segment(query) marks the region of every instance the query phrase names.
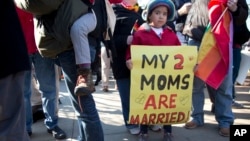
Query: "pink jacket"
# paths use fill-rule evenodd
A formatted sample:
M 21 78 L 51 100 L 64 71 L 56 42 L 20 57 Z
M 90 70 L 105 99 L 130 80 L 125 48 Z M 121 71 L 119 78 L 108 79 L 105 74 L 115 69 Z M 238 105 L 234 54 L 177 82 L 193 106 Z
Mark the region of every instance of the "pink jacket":
M 28 52 L 30 54 L 36 53 L 38 51 L 36 45 L 34 35 L 34 29 L 33 16 L 32 14 L 18 8 L 16 8 L 20 21 L 23 31 L 27 46 Z

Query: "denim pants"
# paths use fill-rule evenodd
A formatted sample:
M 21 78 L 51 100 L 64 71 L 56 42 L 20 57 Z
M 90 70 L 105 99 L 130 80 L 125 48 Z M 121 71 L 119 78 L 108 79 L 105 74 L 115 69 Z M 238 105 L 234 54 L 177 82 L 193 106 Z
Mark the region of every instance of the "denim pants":
M 33 120 L 32 112 L 31 97 L 32 91 L 31 89 L 32 85 L 31 87 L 31 82 L 32 72 L 30 71 L 25 71 L 24 84 L 24 98 L 26 118 L 26 131 L 28 132 L 32 132 L 32 128 Z
M 116 81 L 120 97 L 121 101 L 122 109 L 123 116 L 126 128 L 129 129 L 135 128 L 139 126 L 139 125 L 130 124 L 129 125 L 127 121 L 129 120 L 129 116 L 130 102 L 130 80 L 129 78 L 126 78 L 122 79 L 116 79 Z
M 200 126 L 204 124 L 204 109 L 203 111 L 204 105 L 205 95 L 204 91 L 205 85 L 204 81 L 203 81 L 199 78 L 195 76 L 194 77 L 193 85 L 192 98 L 192 114 L 191 112 L 192 121 L 193 121 L 199 125 Z
M 77 77 L 77 67 L 75 61 L 75 56 L 73 48 L 72 50 L 66 51 L 58 55 L 56 60 L 60 65 L 62 69 L 65 80 L 66 86 L 70 96 L 71 102 L 75 111 L 77 116 L 80 135 L 79 138 L 80 141 L 104 141 L 104 136 L 102 127 L 98 112 L 97 111 L 94 99 L 92 95 L 82 96 L 78 97 L 74 95 L 74 89 L 76 85 Z
M 204 109 L 203 111 L 204 105 L 205 95 L 204 90 L 205 86 L 205 82 L 198 78 L 199 77 L 194 76 L 193 84 L 192 97 L 192 111 L 191 116 L 193 121 L 199 125 L 203 125 L 204 123 Z M 202 42 L 192 39 L 193 38 L 189 38 L 188 45 L 192 45 L 197 46 L 197 50 L 199 50 L 200 44 Z
M 233 48 L 233 84 L 234 84 L 238 75 L 239 70 L 240 66 L 241 58 L 241 48 Z M 233 96 L 233 100 L 235 97 L 235 89 L 233 86 L 233 94 L 232 92 Z
M 230 89 L 232 90 L 232 86 L 230 87 L 228 83 L 227 82 L 231 81 L 232 83 L 232 76 L 230 76 L 228 75 L 217 90 L 209 86 L 207 86 L 207 89 L 209 89 L 211 97 L 214 99 L 215 113 L 215 118 L 218 123 L 220 128 L 229 128 L 231 124 L 232 125 L 234 121 L 234 117 L 231 106 L 232 104 L 232 91 L 227 90 Z
M 14 74 L 11 74 L 5 77 L 1 78 L 0 79 L 0 108 L 1 106 L 0 115 L 0 141 L 30 141 L 30 139 L 25 129 L 25 106 L 23 98 L 24 96 L 24 79 L 25 71 L 21 71 Z
M 58 121 L 58 117 L 56 113 L 57 109 L 57 103 L 56 82 L 56 76 L 55 74 L 54 59 L 44 58 L 37 52 L 37 53 L 29 55 L 31 63 L 33 63 L 35 71 L 35 74 L 39 84 L 39 89 L 41 93 L 43 112 L 44 110 L 45 118 L 44 123 L 47 128 L 50 129 L 55 128 L 53 127 L 57 126 Z M 30 101 L 31 93 L 31 83 L 32 79 L 31 78 L 32 76 L 31 71 L 27 71 L 25 75 L 25 83 L 24 92 L 25 92 L 24 96 L 26 108 L 26 125 L 27 131 L 32 131 L 31 127 L 32 125 L 33 120 L 32 115 L 32 109 Z

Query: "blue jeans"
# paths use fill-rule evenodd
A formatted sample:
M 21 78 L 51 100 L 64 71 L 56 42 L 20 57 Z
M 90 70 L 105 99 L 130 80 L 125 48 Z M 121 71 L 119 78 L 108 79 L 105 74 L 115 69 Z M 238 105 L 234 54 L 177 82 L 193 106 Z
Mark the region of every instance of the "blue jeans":
M 125 125 L 127 129 L 130 129 L 138 127 L 139 125 L 130 124 L 129 125 L 127 121 L 129 120 L 129 116 L 130 102 L 130 80 L 129 78 L 126 78 L 122 79 L 116 79 L 116 81 L 120 97 L 121 101 L 122 109 L 123 116 Z
M 3 141 L 30 141 L 30 139 L 27 134 L 25 128 L 25 104 L 23 99 L 24 95 L 24 82 L 25 72 L 21 71 L 16 73 L 13 74 L 13 73 L 0 79 L 0 108 L 1 106 L 0 115 L 0 140 Z
M 90 46 L 90 50 L 91 62 L 94 62 L 95 61 L 96 51 L 96 47 L 91 45 Z
M 241 59 L 241 48 L 233 48 L 233 84 L 234 84 L 238 75 L 240 65 Z M 233 96 L 233 100 L 235 97 L 235 89 L 233 86 L 233 94 L 232 92 Z
M 215 111 L 215 118 L 218 123 L 220 128 L 229 128 L 231 124 L 232 125 L 234 121 L 234 117 L 231 106 L 232 104 L 232 93 L 228 92 L 228 81 L 232 81 L 231 77 L 227 76 L 218 89 L 216 90 L 208 85 L 207 88 L 207 89 L 211 89 L 208 91 L 213 92 L 209 94 L 213 97 L 214 101 Z M 232 88 L 231 89 L 232 91 Z
M 192 119 L 195 123 L 199 125 L 203 125 L 204 123 L 204 109 L 203 111 L 204 105 L 205 95 L 204 90 L 205 86 L 205 82 L 198 78 L 199 77 L 194 76 L 193 84 L 192 97 L 192 112 L 191 117 L 194 119 Z M 197 50 L 199 50 L 200 44 L 202 42 L 192 39 L 193 38 L 189 38 L 188 42 L 188 46 L 189 45 L 197 46 Z
M 75 59 L 74 50 L 72 49 L 73 50 L 65 51 L 57 56 L 57 60 L 60 65 L 62 69 L 65 80 L 66 86 L 70 96 L 71 102 L 75 111 L 77 116 L 80 135 L 79 140 L 82 141 L 104 141 L 104 136 L 102 127 L 101 123 L 96 107 L 95 102 L 92 95 L 80 96 L 78 97 L 74 95 L 74 89 L 76 85 L 77 77 L 77 67 L 75 61 Z
M 204 109 L 203 111 L 204 105 L 205 95 L 204 91 L 205 85 L 204 81 L 203 81 L 199 78 L 195 76 L 194 77 L 193 85 L 192 100 L 192 111 L 191 116 L 193 121 L 200 126 L 204 124 Z
M 32 74 L 31 71 L 25 71 L 24 84 L 24 98 L 26 118 L 26 131 L 28 132 L 32 132 L 32 127 L 33 119 L 32 112 L 31 97 L 32 92 L 31 89 L 31 83 L 32 79 L 31 78 Z
M 39 83 L 39 89 L 41 93 L 43 110 L 45 115 L 45 118 L 44 122 L 45 126 L 49 129 L 51 129 L 57 126 L 58 121 L 58 117 L 56 113 L 57 107 L 57 103 L 56 82 L 54 62 L 54 60 L 53 59 L 45 58 L 43 58 L 37 51 L 37 53 L 29 55 L 30 59 L 30 62 L 33 63 L 35 70 L 36 77 Z M 26 108 L 26 125 L 27 131 L 32 131 L 31 128 L 33 120 L 32 115 L 32 110 L 30 101 L 31 93 L 31 71 L 27 71 L 25 75 L 25 83 L 24 92 L 25 92 L 24 96 Z

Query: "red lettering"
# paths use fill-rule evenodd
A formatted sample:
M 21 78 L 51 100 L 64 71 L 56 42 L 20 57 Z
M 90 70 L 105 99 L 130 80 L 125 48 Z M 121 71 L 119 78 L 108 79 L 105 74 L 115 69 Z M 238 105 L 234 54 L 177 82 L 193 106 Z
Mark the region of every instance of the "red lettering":
M 160 95 L 158 104 L 158 108 L 156 105 L 156 102 L 155 95 L 150 95 L 147 100 L 144 106 L 144 110 L 146 110 L 150 108 L 155 109 L 170 108 L 176 108 L 176 100 L 177 94 L 170 94 L 169 98 L 168 100 L 168 95 L 164 94 L 163 94 L 161 95 Z
M 161 105 L 162 106 L 166 108 L 168 108 L 167 101 L 167 95 L 160 95 L 159 103 L 158 108 L 159 109 L 161 109 Z
M 139 115 L 136 115 L 134 118 L 133 114 L 130 119 L 130 124 L 140 124 L 140 119 Z
M 174 69 L 177 70 L 183 69 L 183 66 L 184 58 L 182 54 L 176 54 L 174 57 L 176 61 L 178 58 L 179 62 L 174 65 Z
M 185 113 L 181 112 L 178 113 L 177 121 L 175 122 L 178 122 L 183 121 L 185 117 Z
M 150 107 L 152 107 L 154 109 L 158 108 L 156 107 L 155 96 L 154 95 L 150 95 L 147 100 L 144 107 L 144 110 L 146 110 Z
M 156 124 L 160 123 L 164 123 L 164 120 L 163 120 L 165 117 L 165 113 L 159 113 L 158 115 L 158 119 L 156 123 Z
M 174 123 L 176 120 L 177 112 L 172 112 L 171 114 L 170 121 L 168 122 Z
M 168 113 L 161 113 L 155 114 L 157 113 L 146 114 L 146 113 L 141 116 L 143 117 L 141 117 L 138 115 L 131 115 L 129 123 L 132 124 L 152 124 L 168 124 L 179 123 L 183 123 L 188 121 L 190 116 L 190 112 L 184 113 L 186 112 L 172 112 Z
M 164 123 L 168 123 L 169 121 L 170 113 L 166 113 L 166 115 Z
M 149 119 L 148 124 L 157 124 L 155 122 L 157 118 L 157 115 L 154 113 L 149 115 Z
M 169 108 L 176 108 L 176 102 L 175 104 L 176 100 L 177 94 L 172 94 L 170 95 L 169 104 Z
M 148 118 L 147 119 L 147 114 L 144 114 L 142 118 L 141 124 L 147 124 Z

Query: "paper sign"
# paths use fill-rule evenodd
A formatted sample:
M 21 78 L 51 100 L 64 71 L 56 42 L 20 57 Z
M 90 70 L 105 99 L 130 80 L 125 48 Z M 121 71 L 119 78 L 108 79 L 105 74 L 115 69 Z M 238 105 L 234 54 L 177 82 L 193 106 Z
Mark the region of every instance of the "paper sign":
M 193 69 L 197 61 L 197 47 L 193 46 L 143 46 L 135 45 L 131 47 L 131 57 L 133 64 L 133 68 L 131 71 L 131 78 L 130 101 L 130 108 L 129 123 L 134 124 L 165 124 L 163 125 L 170 124 L 184 123 L 189 120 L 191 109 L 192 92 L 193 84 L 193 78 L 194 76 Z

